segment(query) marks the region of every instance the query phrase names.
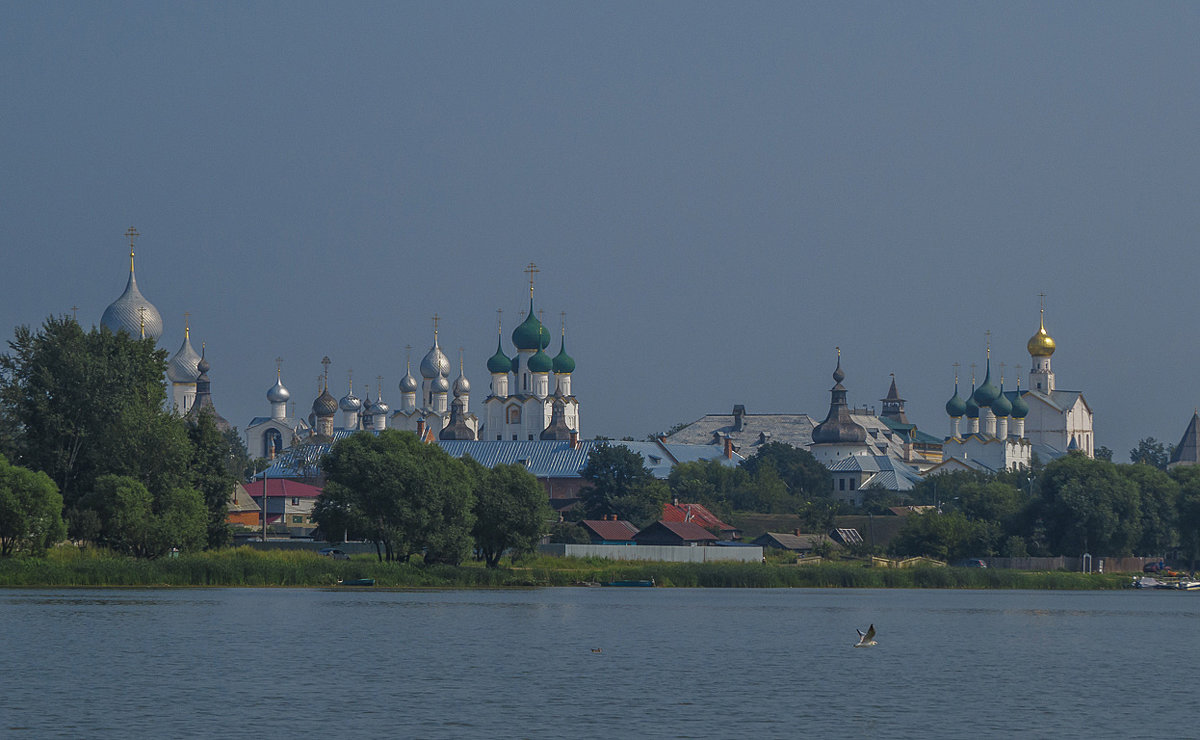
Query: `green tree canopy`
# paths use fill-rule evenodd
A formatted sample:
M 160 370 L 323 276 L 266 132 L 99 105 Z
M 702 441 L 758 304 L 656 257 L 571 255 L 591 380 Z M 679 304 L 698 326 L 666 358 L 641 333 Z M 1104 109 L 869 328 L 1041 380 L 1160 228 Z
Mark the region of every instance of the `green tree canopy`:
M 1139 440 L 1137 447 L 1130 451 L 1130 462 L 1137 464 L 1144 464 L 1152 466 L 1161 470 L 1165 470 L 1173 450 L 1173 446 L 1169 447 L 1164 443 L 1156 440 L 1153 436 Z
M 1041 498 L 1037 505 L 1037 515 L 1045 525 L 1047 544 L 1054 555 L 1077 555 L 1087 552 L 1115 556 L 1131 554 L 1141 538 L 1141 516 L 1137 486 L 1129 479 L 1119 474 L 1114 464 L 1077 455 L 1068 455 L 1054 461 L 1045 467 L 1039 482 Z
M 1134 549 L 1137 555 L 1162 555 L 1179 544 L 1178 515 L 1179 484 L 1167 473 L 1148 464 L 1116 465 L 1117 472 L 1136 486 L 1139 498 L 1141 536 Z
M 664 505 L 669 498 L 670 490 L 665 483 L 656 479 L 646 467 L 642 457 L 624 445 L 601 444 L 590 450 L 587 463 L 579 473 L 588 483 L 580 492 L 580 503 L 586 518 L 598 518 L 614 514 L 642 528 L 661 518 Z
M 668 477 L 667 482 L 673 496 L 684 502 L 702 504 L 719 516 L 728 516 L 732 511 L 734 501 L 740 498 L 741 493 L 750 483 L 750 476 L 744 469 L 723 464 L 718 460 L 702 460 L 698 461 L 679 463 L 673 467 Z
M 426 562 L 460 562 L 470 550 L 471 540 L 474 477 L 467 465 L 444 452 L 439 446 L 422 443 L 411 433 L 385 429 L 377 435 L 361 432 L 337 442 L 321 463 L 328 481 L 314 508 L 314 517 L 325 533 L 338 533 L 345 528 L 376 543 L 380 559 L 407 561 L 413 554 L 424 553 Z
M 475 523 L 472 532 L 476 547 L 483 556 L 487 567 L 497 567 L 504 552 L 509 549 L 521 553 L 533 551 L 547 527 L 552 516 L 545 490 L 533 475 L 521 464 L 502 464 L 484 472 L 475 489 Z
M 162 555 L 174 548 L 185 551 L 202 548 L 205 542 L 207 517 L 203 499 L 197 491 L 180 487 L 167 489 L 156 497 L 139 481 L 128 476 L 104 475 L 97 479 L 92 491 L 80 499 L 77 509 L 95 530 L 88 537 L 117 551 L 140 557 L 154 557 Z
M 62 498 L 52 480 L 46 474 L 10 464 L 6 458 L 0 455 L 0 555 L 9 556 L 18 551 L 27 550 L 36 554 L 43 552 L 50 546 L 66 536 L 66 531 L 62 518 Z
M 832 480 L 829 471 L 807 450 L 797 448 L 783 442 L 770 442 L 761 446 L 757 453 L 743 462 L 742 467 L 753 477 L 757 477 L 764 468 L 772 469 L 780 481 L 784 483 L 790 495 L 798 501 L 806 501 L 817 497 L 826 498 L 830 497 L 832 490 Z
M 191 448 L 191 459 L 189 468 L 191 485 L 203 495 L 206 511 L 206 534 L 208 547 L 219 547 L 227 545 L 231 540 L 231 531 L 227 522 L 229 502 L 237 479 L 232 471 L 231 462 L 237 459 L 237 451 L 230 443 L 230 439 L 217 428 L 213 414 L 210 409 L 204 408 L 194 421 L 188 424 L 187 432 Z
M 93 489 L 95 481 L 104 474 L 120 474 L 136 478 L 153 491 L 188 485 L 186 469 L 190 458 L 183 422 L 165 410 L 166 392 L 164 381 L 167 351 L 156 349 L 153 339 L 139 340 L 101 328 L 85 332 L 73 319 L 50 317 L 37 332 L 20 326 L 9 344 L 10 352 L 0 357 L 0 442 L 8 447 L 2 451 L 16 464 L 44 472 L 54 480 L 68 506 Z
M 952 511 L 942 514 L 932 511 L 924 514 L 916 514 L 906 517 L 900 531 L 890 545 L 891 552 L 901 556 L 916 556 L 923 555 L 948 561 L 971 557 L 993 555 L 1002 533 L 1000 528 L 996 523 L 970 519 L 960 511 Z

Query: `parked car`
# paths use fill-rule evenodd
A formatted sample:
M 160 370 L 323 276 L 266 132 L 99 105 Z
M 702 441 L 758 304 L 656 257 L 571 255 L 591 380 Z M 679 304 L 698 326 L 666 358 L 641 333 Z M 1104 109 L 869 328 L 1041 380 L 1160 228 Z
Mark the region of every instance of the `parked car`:
M 349 555 L 340 549 L 332 548 L 323 548 L 318 551 L 319 555 L 331 558 L 335 560 L 348 560 L 350 559 Z
M 954 567 L 975 568 L 988 568 L 987 563 L 981 559 L 966 559 L 956 563 Z

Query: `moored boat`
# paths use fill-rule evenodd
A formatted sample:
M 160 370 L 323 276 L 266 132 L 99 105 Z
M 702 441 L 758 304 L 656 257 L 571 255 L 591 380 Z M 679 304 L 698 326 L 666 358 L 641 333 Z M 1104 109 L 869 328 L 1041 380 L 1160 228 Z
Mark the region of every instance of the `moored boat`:
M 343 586 L 366 587 L 375 586 L 375 579 L 369 578 L 362 578 L 358 579 L 339 580 L 336 585 Z
M 602 586 L 611 587 L 651 587 L 655 586 L 655 582 L 653 578 L 646 580 L 622 580 L 606 582 L 601 583 Z

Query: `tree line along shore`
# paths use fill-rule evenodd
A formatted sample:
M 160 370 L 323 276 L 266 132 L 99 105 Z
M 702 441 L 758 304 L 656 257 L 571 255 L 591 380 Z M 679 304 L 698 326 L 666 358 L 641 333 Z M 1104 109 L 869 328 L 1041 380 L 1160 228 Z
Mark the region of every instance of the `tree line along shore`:
M 151 341 L 101 329 L 86 331 L 66 316 L 48 319 L 37 331 L 20 326 L 0 362 L 0 585 L 327 585 L 342 577 L 373 577 L 382 585 L 561 585 L 658 572 L 662 585 L 1038 587 L 1033 582 L 1104 585 L 1110 579 L 919 568 L 909 572 L 864 568 L 855 561 L 872 555 L 925 556 L 951 562 L 964 558 L 1143 554 L 1186 562 L 1200 552 L 1200 466 L 1164 471 L 1165 456 L 1134 449 L 1130 466 L 1072 454 L 1044 465 L 992 474 L 971 471 L 932 476 L 907 493 L 868 489 L 859 509 L 833 500 L 830 474 L 808 451 L 773 442 L 736 467 L 713 461 L 678 463 L 665 481 L 654 477 L 637 454 L 617 442 L 600 445 L 589 455 L 578 505 L 558 519 L 537 480 L 521 465 L 484 466 L 395 430 L 354 434 L 338 442 L 320 463 L 325 485 L 312 513 L 326 539 L 372 542 L 376 561 L 328 562 L 231 554 L 232 531 L 227 519 L 231 490 L 256 470 L 235 430 L 221 431 L 209 412 L 181 418 L 167 407 L 164 352 Z M 588 537 L 576 521 L 617 516 L 641 528 L 657 520 L 671 497 L 702 504 L 722 517 L 788 516 L 802 532 L 828 533 L 842 514 L 884 513 L 897 505 L 922 505 L 886 544 L 868 541 L 829 556 L 851 560 L 792 570 L 779 566 L 558 563 L 531 557 L 539 541 L 578 542 Z M 353 573 L 389 565 L 400 567 L 362 576 Z

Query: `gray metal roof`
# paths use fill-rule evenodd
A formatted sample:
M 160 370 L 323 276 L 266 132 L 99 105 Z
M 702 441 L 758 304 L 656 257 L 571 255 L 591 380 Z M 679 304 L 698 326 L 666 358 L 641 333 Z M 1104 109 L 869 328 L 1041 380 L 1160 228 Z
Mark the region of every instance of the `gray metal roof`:
M 694 445 L 710 445 L 723 446 L 725 437 L 730 438 L 736 452 L 746 458 L 754 456 L 761 446 L 770 442 L 780 442 L 802 449 L 809 449 L 813 445 L 812 432 L 818 423 L 808 414 L 742 414 L 740 429 L 736 427 L 736 417 L 731 414 L 709 414 L 666 437 L 668 441 Z M 904 455 L 904 438 L 890 428 L 885 421 L 860 409 L 851 409 L 850 418 L 866 430 L 866 444 L 879 453 L 902 459 Z M 940 444 L 940 439 L 928 435 L 920 441 Z
M 451 456 L 460 457 L 466 455 L 488 468 L 501 464 L 521 463 L 538 478 L 577 478 L 592 449 L 602 444 L 624 445 L 642 457 L 645 465 L 657 479 L 666 479 L 675 463 L 707 460 L 716 460 L 731 467 L 739 464 L 744 459 L 736 454 L 730 459 L 725 458 L 720 447 L 625 441 L 580 440 L 578 449 L 572 449 L 568 441 L 472 440 L 437 440 L 437 444 Z M 332 448 L 332 443 L 298 445 L 285 450 L 265 472 L 267 477 L 303 477 L 314 474 L 321 459 Z M 354 434 L 353 430 L 334 429 L 333 442 Z

